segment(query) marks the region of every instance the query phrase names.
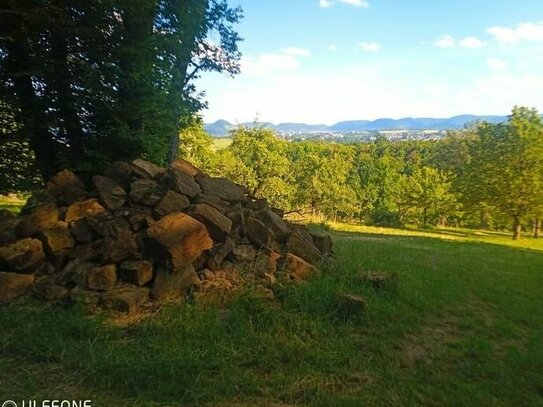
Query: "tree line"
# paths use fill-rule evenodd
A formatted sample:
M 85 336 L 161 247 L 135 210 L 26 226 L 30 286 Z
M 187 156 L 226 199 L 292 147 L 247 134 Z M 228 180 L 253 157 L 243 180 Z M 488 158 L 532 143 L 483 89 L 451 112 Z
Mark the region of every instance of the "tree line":
M 28 188 L 64 168 L 69 168 L 81 174 L 91 174 L 116 160 L 127 160 L 143 157 L 157 163 L 165 163 L 175 159 L 178 149 L 178 133 L 188 120 L 206 104 L 193 81 L 204 71 L 224 72 L 233 75 L 239 72 L 239 37 L 234 28 L 242 16 L 241 8 L 231 8 L 225 0 L 3 0 L 0 5 L 0 171 L 8 176 L 0 180 L 0 191 Z
M 232 142 L 226 149 L 215 151 L 211 137 L 204 131 L 201 121 L 195 119 L 181 134 L 180 155 L 193 162 L 212 175 L 229 177 L 248 187 L 254 196 L 267 199 L 271 204 L 287 211 L 300 211 L 334 220 L 355 220 L 377 225 L 401 226 L 411 224 L 421 227 L 442 226 L 500 229 L 512 229 L 514 238 L 520 238 L 522 228 L 533 227 L 535 236 L 539 236 L 543 206 L 543 125 L 540 114 L 534 109 L 515 106 L 507 122 L 499 124 L 481 122 L 460 131 L 451 131 L 446 138 L 433 141 L 390 142 L 382 137 L 371 143 L 337 144 L 322 142 L 288 142 L 276 136 L 273 131 L 262 127 L 238 128 L 232 132 Z

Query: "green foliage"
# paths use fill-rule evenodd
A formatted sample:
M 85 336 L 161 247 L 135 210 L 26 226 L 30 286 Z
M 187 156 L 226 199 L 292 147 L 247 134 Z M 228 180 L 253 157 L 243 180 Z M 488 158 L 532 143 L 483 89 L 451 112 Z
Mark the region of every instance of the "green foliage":
M 519 237 L 522 219 L 529 215 L 537 217 L 541 214 L 543 198 L 543 124 L 541 118 L 536 110 L 522 107 L 515 107 L 507 123 L 495 125 L 484 123 L 477 128 L 479 139 L 473 148 L 472 159 L 467 167 L 467 179 L 473 192 L 477 190 L 480 203 L 486 203 L 500 213 L 510 216 L 513 221 L 515 238 Z
M 6 130 L 4 106 L 9 110 L 10 137 L 28 145 L 34 155 L 37 167 L 45 178 L 65 167 L 84 173 L 90 173 L 115 160 L 142 157 L 161 164 L 175 158 L 178 145 L 178 133 L 184 121 L 205 105 L 195 88 L 194 81 L 203 70 L 238 74 L 240 54 L 237 45 L 240 39 L 232 27 L 242 18 L 240 8 L 230 8 L 225 0 L 106 0 L 98 2 L 84 2 L 72 0 L 55 0 L 38 2 L 7 0 L 0 7 L 0 101 L 2 108 L 1 127 Z

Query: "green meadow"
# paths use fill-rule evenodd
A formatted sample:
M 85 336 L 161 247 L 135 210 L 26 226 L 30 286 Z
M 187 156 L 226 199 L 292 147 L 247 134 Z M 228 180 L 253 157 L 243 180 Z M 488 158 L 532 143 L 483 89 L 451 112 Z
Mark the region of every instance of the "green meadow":
M 412 231 L 337 224 L 326 225 L 335 238 L 336 260 L 306 284 L 276 287 L 274 303 L 243 295 L 227 309 L 199 310 L 190 305 L 168 306 L 138 321 L 122 321 L 105 314 L 86 315 L 84 310 L 60 306 L 45 306 L 26 299 L 0 309 L 0 400 L 44 398 L 92 399 L 94 406 L 430 406 L 543 406 L 543 241 L 529 238 L 517 241 L 499 233 L 452 229 Z M 366 312 L 352 312 L 337 301 L 337 294 L 356 294 L 368 299 Z M 370 271 L 396 275 L 389 283 L 377 288 L 359 276 Z

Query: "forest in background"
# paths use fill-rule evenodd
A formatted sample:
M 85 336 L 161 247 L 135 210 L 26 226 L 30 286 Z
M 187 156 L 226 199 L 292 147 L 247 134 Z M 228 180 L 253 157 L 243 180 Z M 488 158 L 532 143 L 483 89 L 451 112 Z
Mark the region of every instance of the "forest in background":
M 383 138 L 371 143 L 339 144 L 320 142 L 287 142 L 277 137 L 273 131 L 262 127 L 240 128 L 232 132 L 232 143 L 224 149 L 213 149 L 213 140 L 203 129 L 202 122 L 196 119 L 190 127 L 181 132 L 180 155 L 212 175 L 228 177 L 248 187 L 254 196 L 267 199 L 271 204 L 288 212 L 292 211 L 333 220 L 354 220 L 376 225 L 398 226 L 415 225 L 419 227 L 448 226 L 513 230 L 515 238 L 519 238 L 522 229 L 533 229 L 534 236 L 538 237 L 543 209 L 543 124 L 537 110 L 515 106 L 507 122 L 499 124 L 481 122 L 460 131 L 451 131 L 446 139 L 430 141 L 390 142 Z

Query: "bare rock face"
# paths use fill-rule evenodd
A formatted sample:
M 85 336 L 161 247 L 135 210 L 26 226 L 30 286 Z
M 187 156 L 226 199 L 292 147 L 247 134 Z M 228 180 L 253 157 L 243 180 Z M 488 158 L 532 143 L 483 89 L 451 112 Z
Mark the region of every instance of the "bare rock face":
M 112 179 L 104 176 L 93 176 L 93 184 L 101 203 L 108 209 L 113 211 L 122 208 L 126 201 L 127 195 L 125 190 Z
M 55 175 L 52 179 L 48 181 L 46 185 L 48 193 L 52 196 L 58 199 L 61 203 L 69 205 L 74 202 L 83 200 L 87 195 L 84 183 L 72 172 L 68 170 L 63 170 Z
M 33 275 L 26 274 L 22 274 L 6 272 L 0 272 L 0 303 L 4 302 L 8 302 L 12 300 L 25 294 L 29 290 L 35 279 Z
M 7 270 L 19 273 L 31 274 L 40 269 L 45 262 L 45 253 L 44 255 L 42 244 L 40 240 L 27 238 L 28 239 L 23 239 L 9 245 L 0 248 L 0 266 L 4 265 Z
M 222 200 L 231 203 L 240 202 L 244 202 L 248 199 L 243 191 L 240 187 L 230 180 L 225 178 L 216 178 L 200 175 L 196 176 L 196 180 L 200 185 L 204 194 L 209 195 L 213 195 Z
M 200 256 L 204 250 L 210 249 L 213 245 L 212 241 L 205 226 L 187 214 L 180 212 L 176 212 L 165 216 L 148 228 L 144 240 L 145 247 L 149 256 L 159 262 L 165 263 L 173 269 L 177 269 L 190 264 Z

